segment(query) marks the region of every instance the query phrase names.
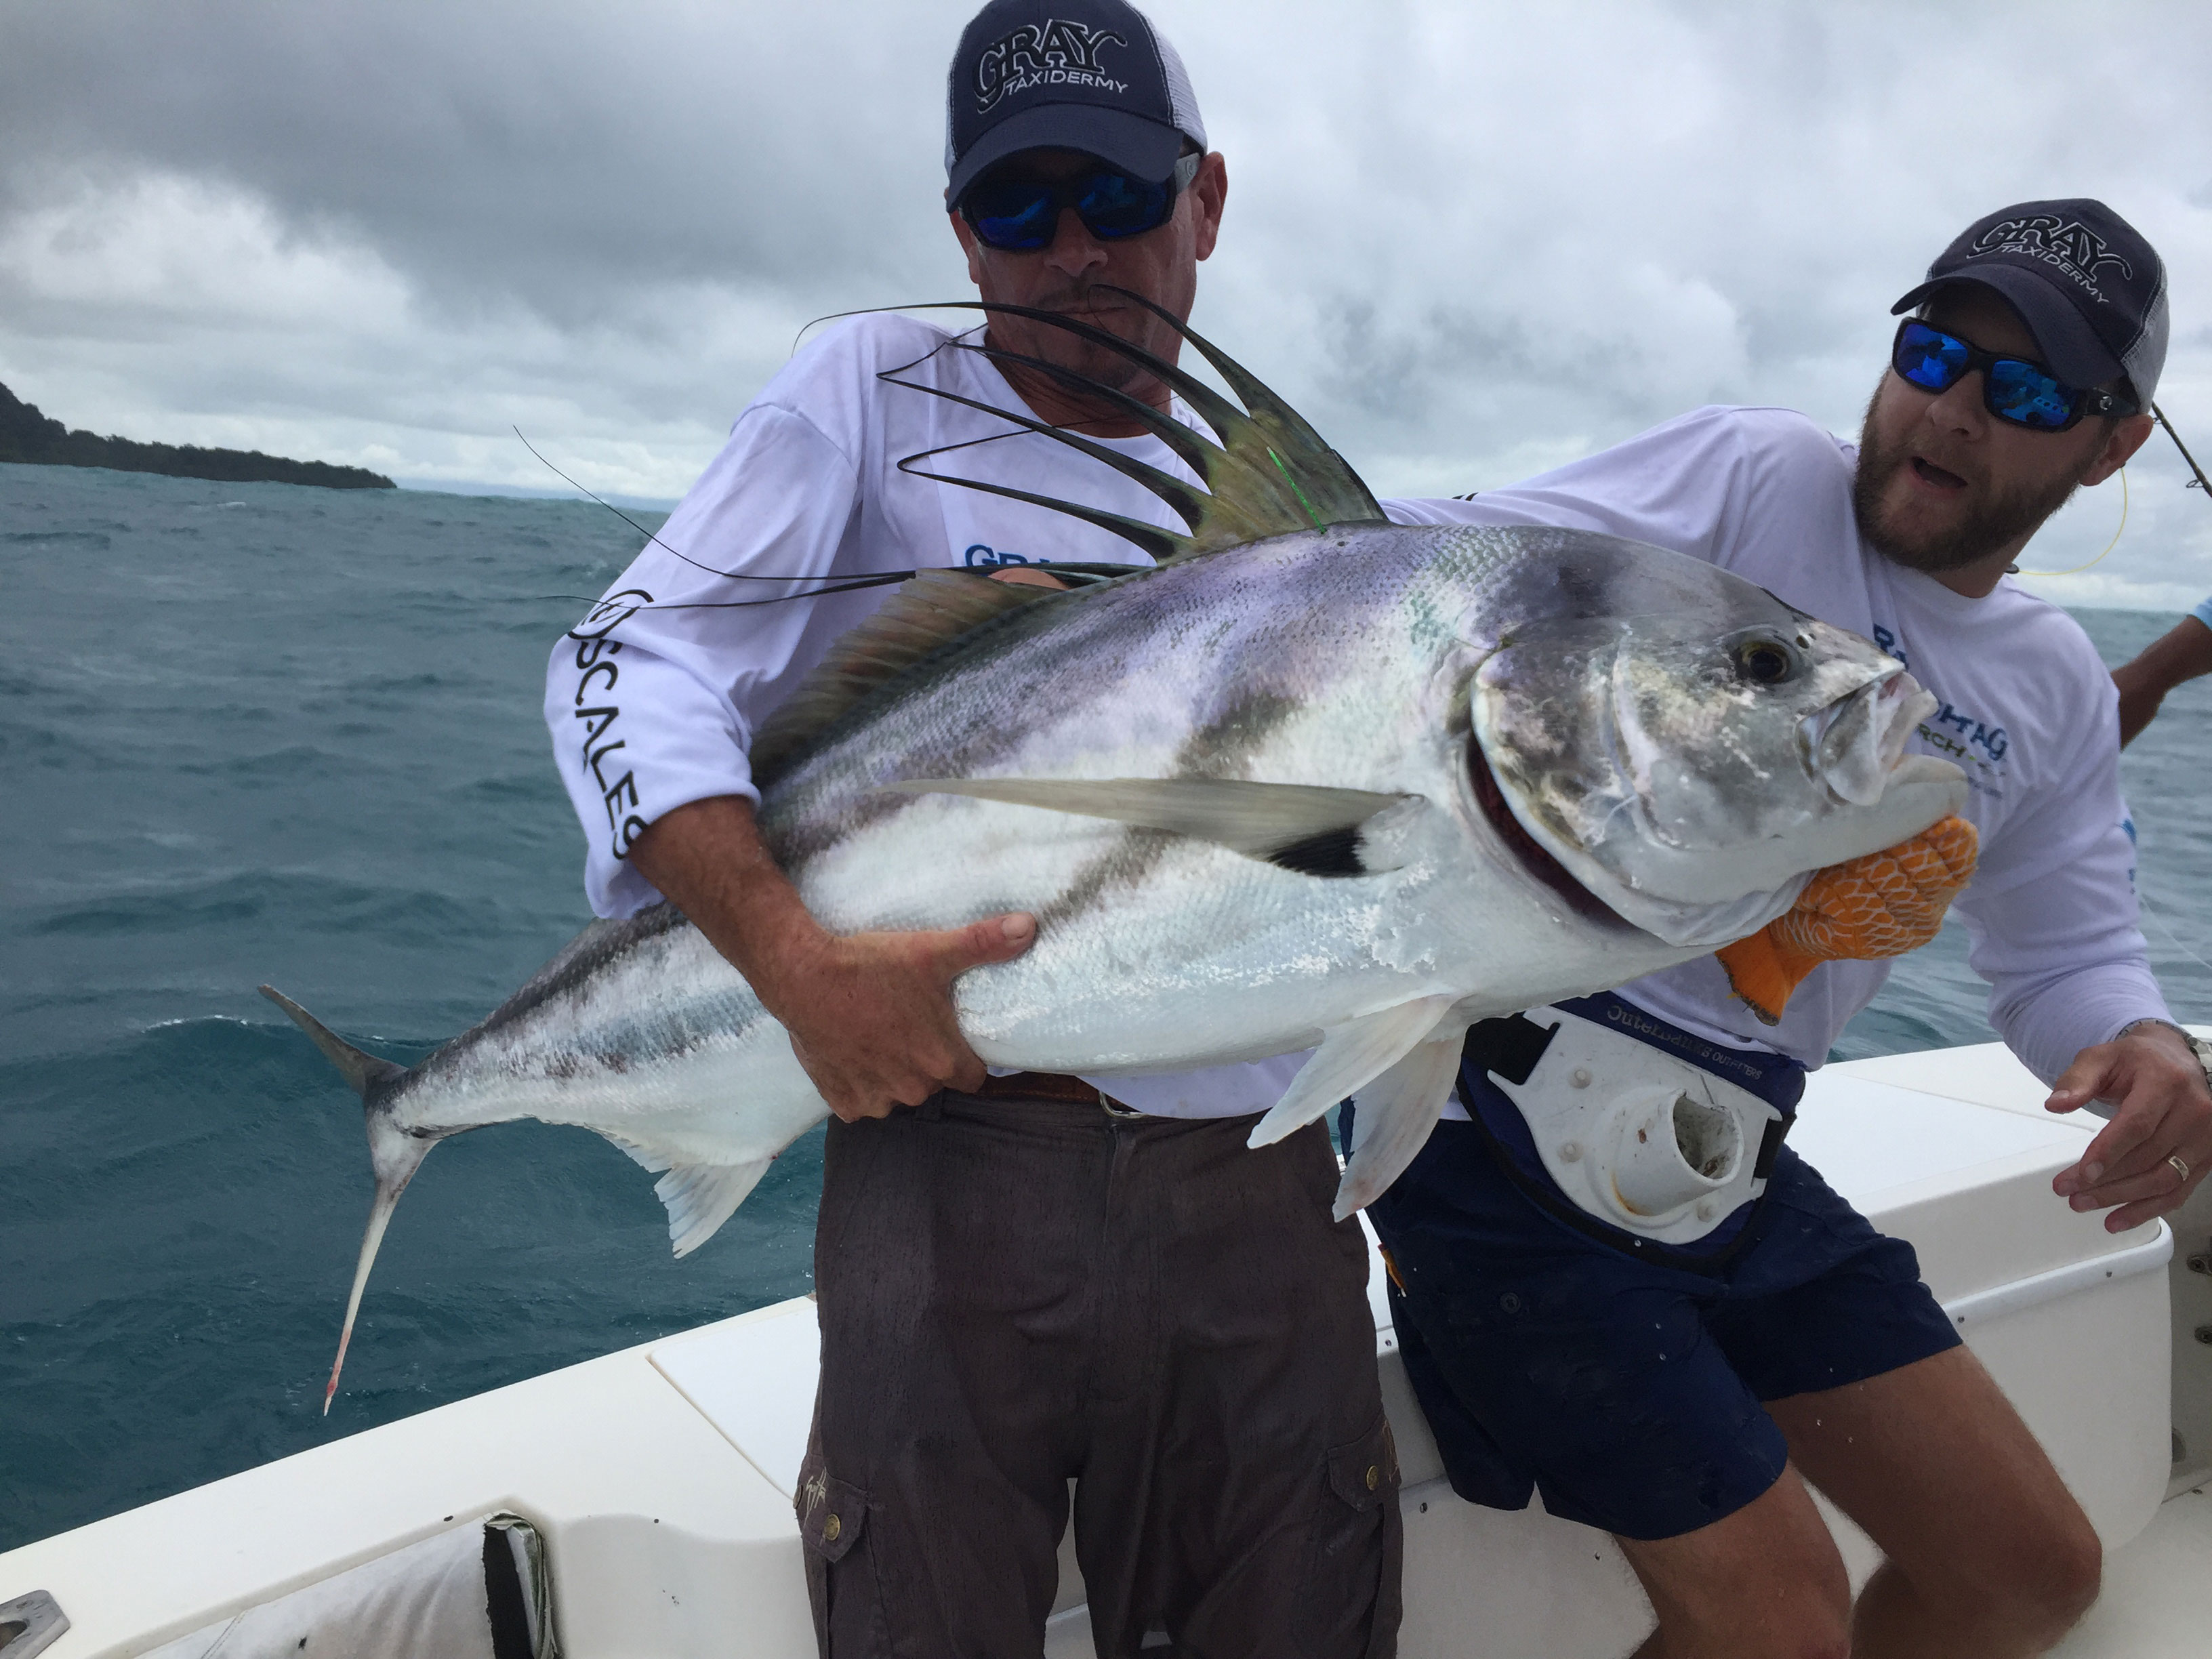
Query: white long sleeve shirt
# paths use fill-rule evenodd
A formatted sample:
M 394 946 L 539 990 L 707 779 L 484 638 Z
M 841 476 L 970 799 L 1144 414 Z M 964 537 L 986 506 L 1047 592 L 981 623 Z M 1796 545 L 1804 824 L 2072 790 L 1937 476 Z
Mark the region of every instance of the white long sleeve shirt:
M 900 459 L 957 445 L 921 468 L 1008 483 L 1172 525 L 1150 492 L 1050 440 L 877 377 L 884 370 L 1006 408 L 1021 405 L 996 369 L 930 325 L 885 315 L 839 324 L 799 352 L 738 420 L 728 442 L 599 610 L 552 652 L 545 707 L 558 760 L 587 836 L 586 891 L 601 915 L 632 915 L 659 896 L 623 855 L 643 827 L 678 805 L 724 793 L 757 799 L 745 755 L 754 730 L 840 635 L 884 601 L 889 587 L 752 605 L 839 577 L 927 567 L 1061 560 L 1144 562 L 1127 542 L 1062 514 L 902 472 Z M 1992 984 L 1991 1019 L 2027 1064 L 2046 1079 L 2133 1018 L 2166 1016 L 2135 925 L 2131 845 L 2121 827 L 2112 687 L 2094 650 L 2070 619 L 2008 583 L 1976 601 L 1883 561 L 1859 541 L 1849 501 L 1854 453 L 1802 417 L 1782 410 L 1706 409 L 1601 454 L 1474 501 L 1390 501 L 1385 510 L 1400 521 L 1573 525 L 1669 546 L 1740 572 L 1810 613 L 1870 636 L 1900 657 L 1942 702 L 1917 745 L 1956 760 L 1968 773 L 1983 860 L 1959 908 L 1972 934 L 1972 965 Z M 1798 991 L 1780 1027 L 1764 1028 L 1730 995 L 1718 963 L 1709 958 L 1635 982 L 1626 994 L 1650 1011 L 1720 1042 L 1774 1048 L 1815 1066 L 1888 975 L 1886 963 L 1825 964 Z M 1144 1110 L 1195 1116 L 1261 1111 L 1279 1096 L 1300 1056 L 1111 1085 Z M 1168 447 L 1150 437 L 1113 441 L 1123 453 L 1188 477 Z
M 1040 562 L 1149 563 L 1129 542 L 1063 514 L 902 471 L 899 461 L 950 447 L 915 465 L 924 471 L 1001 483 L 1181 531 L 1182 526 L 1152 494 L 1092 459 L 1000 419 L 878 378 L 881 372 L 1017 411 L 1025 407 L 988 359 L 951 346 L 946 331 L 902 316 L 876 315 L 837 323 L 799 351 L 738 418 L 725 447 L 596 610 L 552 650 L 544 708 L 562 775 L 587 835 L 586 894 L 600 916 L 632 915 L 661 896 L 624 856 L 637 836 L 657 817 L 690 801 L 729 794 L 758 799 L 747 757 L 755 730 L 842 635 L 896 591 L 890 586 L 770 604 L 750 602 L 817 589 L 828 579 L 933 567 Z M 1158 1115 L 1207 1117 L 1261 1112 L 1279 1100 L 1303 1057 L 1160 1076 L 1097 1079 L 1133 1107 Z M 1168 446 L 1147 436 L 1100 442 L 1194 483 Z
M 2134 854 L 2119 789 L 2116 690 L 2094 647 L 2072 618 L 2007 580 L 1985 599 L 1968 599 L 1881 556 L 1859 537 L 1850 499 L 1856 453 L 1801 415 L 1777 409 L 1714 407 L 1697 410 L 1589 459 L 1470 501 L 1388 502 L 1389 515 L 1404 521 L 1551 525 L 1607 532 L 1676 550 L 1742 574 L 1803 611 L 1870 638 L 1903 662 L 1940 704 L 1909 746 L 1957 763 L 1971 785 L 1966 813 L 1981 836 L 1978 870 L 1955 905 L 1970 933 L 1972 966 L 1990 984 L 1990 1019 L 2017 1055 L 2045 1081 L 2134 1019 L 2171 1017 L 2147 963 L 2134 887 Z M 1730 992 L 1718 961 L 1709 957 L 1624 986 L 1621 994 L 1653 1013 L 1715 1041 L 1778 1051 L 1818 1067 L 1846 1024 L 1882 988 L 1891 963 L 1840 960 L 1821 965 L 1796 992 L 1778 1027 L 1763 1026 Z

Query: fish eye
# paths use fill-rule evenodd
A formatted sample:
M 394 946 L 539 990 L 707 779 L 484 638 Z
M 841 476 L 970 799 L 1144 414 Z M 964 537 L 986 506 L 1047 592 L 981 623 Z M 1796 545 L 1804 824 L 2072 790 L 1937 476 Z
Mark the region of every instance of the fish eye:
M 1755 635 L 1735 641 L 1732 653 L 1737 675 L 1741 679 L 1762 685 L 1778 684 L 1790 680 L 1799 672 L 1802 659 L 1784 641 L 1767 635 Z

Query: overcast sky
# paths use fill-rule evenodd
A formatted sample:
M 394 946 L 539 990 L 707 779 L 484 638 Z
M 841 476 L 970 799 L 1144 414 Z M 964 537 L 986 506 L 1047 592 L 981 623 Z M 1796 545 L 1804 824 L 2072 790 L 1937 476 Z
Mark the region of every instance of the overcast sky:
M 72 426 L 368 465 L 412 483 L 553 483 L 510 435 L 511 422 L 593 488 L 651 498 L 680 495 L 809 319 L 844 308 L 959 296 L 967 285 L 941 207 L 944 64 L 969 8 L 932 0 L 572 2 L 14 0 L 0 9 L 0 381 Z M 1887 307 L 1966 222 L 2011 200 L 2077 193 L 2105 198 L 2159 245 L 2171 270 L 2174 339 L 2159 401 L 2212 465 L 2212 8 L 2193 3 L 1389 3 L 1158 0 L 1150 11 L 1182 50 L 1231 183 L 1221 251 L 1202 271 L 1196 324 L 1296 403 L 1382 494 L 1452 493 L 1506 482 L 1706 401 L 1784 403 L 1853 434 L 1893 325 Z M 2180 607 L 2212 589 L 2212 501 L 2191 490 L 2162 433 L 2131 469 L 2127 534 L 2095 572 L 2040 585 L 2066 601 Z M 2120 520 L 2118 482 L 2082 495 L 2030 550 L 2031 567 L 2064 568 L 2094 556 Z

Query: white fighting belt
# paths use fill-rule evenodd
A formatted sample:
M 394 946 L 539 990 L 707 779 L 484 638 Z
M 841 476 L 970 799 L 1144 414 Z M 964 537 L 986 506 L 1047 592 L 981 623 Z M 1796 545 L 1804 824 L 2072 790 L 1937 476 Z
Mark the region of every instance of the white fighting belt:
M 1522 1018 L 1540 1027 L 1557 1026 L 1522 1083 L 1491 1073 L 1488 1080 L 1520 1110 L 1544 1167 L 1576 1207 L 1613 1227 L 1671 1245 L 1694 1243 L 1766 1188 L 1761 1150 L 1786 1115 L 1751 1092 L 1636 1038 L 1553 1006 L 1529 1010 Z

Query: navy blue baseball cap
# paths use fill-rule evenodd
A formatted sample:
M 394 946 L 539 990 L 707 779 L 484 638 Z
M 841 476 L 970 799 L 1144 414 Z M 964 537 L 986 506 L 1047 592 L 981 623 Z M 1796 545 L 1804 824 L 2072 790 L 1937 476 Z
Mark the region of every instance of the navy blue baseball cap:
M 2086 198 L 2016 204 L 1978 220 L 1943 251 L 1929 270 L 1926 279 L 1895 302 L 1893 314 L 1907 312 L 1949 282 L 1975 282 L 1995 289 L 2014 307 L 2033 335 L 2050 368 L 2062 380 L 2081 388 L 2100 386 L 2124 374 L 2142 408 L 2147 410 L 2166 360 L 2169 328 L 2166 270 L 2158 253 L 2132 226 L 2100 202 Z
M 991 0 L 964 28 L 948 74 L 946 201 L 954 204 L 980 173 L 1011 155 L 1030 149 L 1062 148 L 1093 155 L 1139 179 L 1166 180 L 1187 142 L 1206 150 L 1206 131 L 1180 56 L 1139 10 L 1125 0 Z

